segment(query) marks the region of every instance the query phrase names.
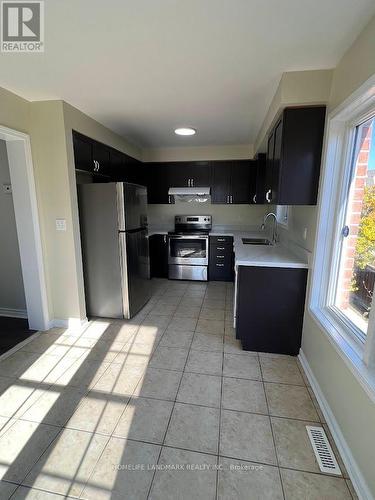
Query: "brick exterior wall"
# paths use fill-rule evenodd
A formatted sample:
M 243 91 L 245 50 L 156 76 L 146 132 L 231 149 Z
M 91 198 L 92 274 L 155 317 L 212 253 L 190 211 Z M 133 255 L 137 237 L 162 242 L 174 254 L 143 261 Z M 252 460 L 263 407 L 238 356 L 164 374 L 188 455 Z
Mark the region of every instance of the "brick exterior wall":
M 366 184 L 372 132 L 372 122 L 368 125 L 364 125 L 361 131 L 360 148 L 355 168 L 355 177 L 350 191 L 347 223 L 349 227 L 349 236 L 344 240 L 338 291 L 338 306 L 342 309 L 348 308 L 353 275 L 354 261 L 355 251 L 361 216 L 364 191 Z

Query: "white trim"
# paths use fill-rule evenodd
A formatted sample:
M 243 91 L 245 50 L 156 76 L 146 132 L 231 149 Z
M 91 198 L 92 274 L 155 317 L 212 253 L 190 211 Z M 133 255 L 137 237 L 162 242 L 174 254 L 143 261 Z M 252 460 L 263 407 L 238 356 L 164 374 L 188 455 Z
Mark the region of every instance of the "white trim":
M 372 400 L 375 401 L 375 372 L 370 363 L 373 359 L 372 354 L 375 350 L 375 336 L 370 333 L 367 337 L 365 358 L 363 343 L 356 339 L 352 328 L 328 307 L 332 303 L 334 291 L 330 281 L 331 274 L 336 272 L 339 261 L 338 248 L 339 236 L 345 215 L 342 201 L 347 195 L 343 188 L 347 184 L 350 173 L 347 167 L 353 143 L 353 135 L 350 129 L 359 119 L 364 117 L 369 108 L 375 106 L 375 74 L 343 103 L 328 115 L 327 121 L 322 173 L 320 182 L 318 218 L 313 260 L 313 270 L 310 288 L 310 297 L 308 305 L 308 309 L 314 320 L 327 336 L 330 341 Z M 369 332 L 373 322 L 369 321 Z
M 29 135 L 0 125 L 0 139 L 6 141 L 16 223 L 25 293 L 28 321 L 31 329 L 42 330 L 47 329 L 49 318 L 47 294 L 39 218 L 30 140 Z
M 71 332 L 79 333 L 85 329 L 88 326 L 89 322 L 87 318 L 83 319 L 75 318 L 71 318 L 67 319 L 53 319 L 49 321 L 48 325 L 48 329 L 55 328 L 63 328 L 68 330 Z
M 308 363 L 307 359 L 302 349 L 301 349 L 298 357 L 306 374 L 312 389 L 317 399 L 333 438 L 346 468 L 352 482 L 355 490 L 360 500 L 373 500 L 374 498 L 356 462 L 332 411 Z
M 27 311 L 25 310 L 20 309 L 0 308 L 0 317 L 7 317 L 14 318 L 27 319 Z

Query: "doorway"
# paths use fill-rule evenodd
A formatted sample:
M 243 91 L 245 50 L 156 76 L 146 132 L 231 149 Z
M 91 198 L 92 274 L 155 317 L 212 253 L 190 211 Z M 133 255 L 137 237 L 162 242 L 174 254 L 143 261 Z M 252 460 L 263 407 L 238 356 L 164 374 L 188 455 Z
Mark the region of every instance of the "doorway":
M 36 330 L 47 330 L 49 326 L 49 318 L 42 249 L 30 141 L 29 135 L 0 126 L 0 180 L 2 217 L 0 223 L 1 243 L 0 254 L 0 279 L 7 284 L 0 291 L 0 336 L 4 339 L 0 341 L 0 354 L 2 354 L 2 343 L 8 347 L 21 341 Z

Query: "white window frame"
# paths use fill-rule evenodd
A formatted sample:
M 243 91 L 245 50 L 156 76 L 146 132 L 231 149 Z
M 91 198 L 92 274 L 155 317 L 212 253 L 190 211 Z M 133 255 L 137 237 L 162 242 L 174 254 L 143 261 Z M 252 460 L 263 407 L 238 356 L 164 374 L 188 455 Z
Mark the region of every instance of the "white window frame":
M 286 229 L 288 228 L 289 208 L 289 206 L 283 205 L 277 205 L 276 208 L 277 223 Z
M 341 232 L 345 221 L 349 183 L 351 174 L 350 168 L 355 136 L 355 126 L 373 115 L 375 108 L 375 74 L 341 105 L 327 115 L 326 133 L 320 187 L 317 231 L 315 243 L 311 284 L 308 308 L 313 318 L 327 335 L 329 339 L 341 356 L 363 384 L 370 395 L 375 399 L 375 307 L 371 309 L 366 337 L 334 306 L 335 282 L 330 276 L 337 276 L 342 242 Z

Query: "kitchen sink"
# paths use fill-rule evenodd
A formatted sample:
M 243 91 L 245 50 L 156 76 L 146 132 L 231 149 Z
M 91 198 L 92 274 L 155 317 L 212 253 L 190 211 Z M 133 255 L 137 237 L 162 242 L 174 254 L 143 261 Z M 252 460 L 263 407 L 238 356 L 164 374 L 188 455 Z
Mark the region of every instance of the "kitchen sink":
M 248 245 L 272 245 L 272 244 L 268 239 L 264 238 L 242 238 L 242 240 L 243 244 Z

